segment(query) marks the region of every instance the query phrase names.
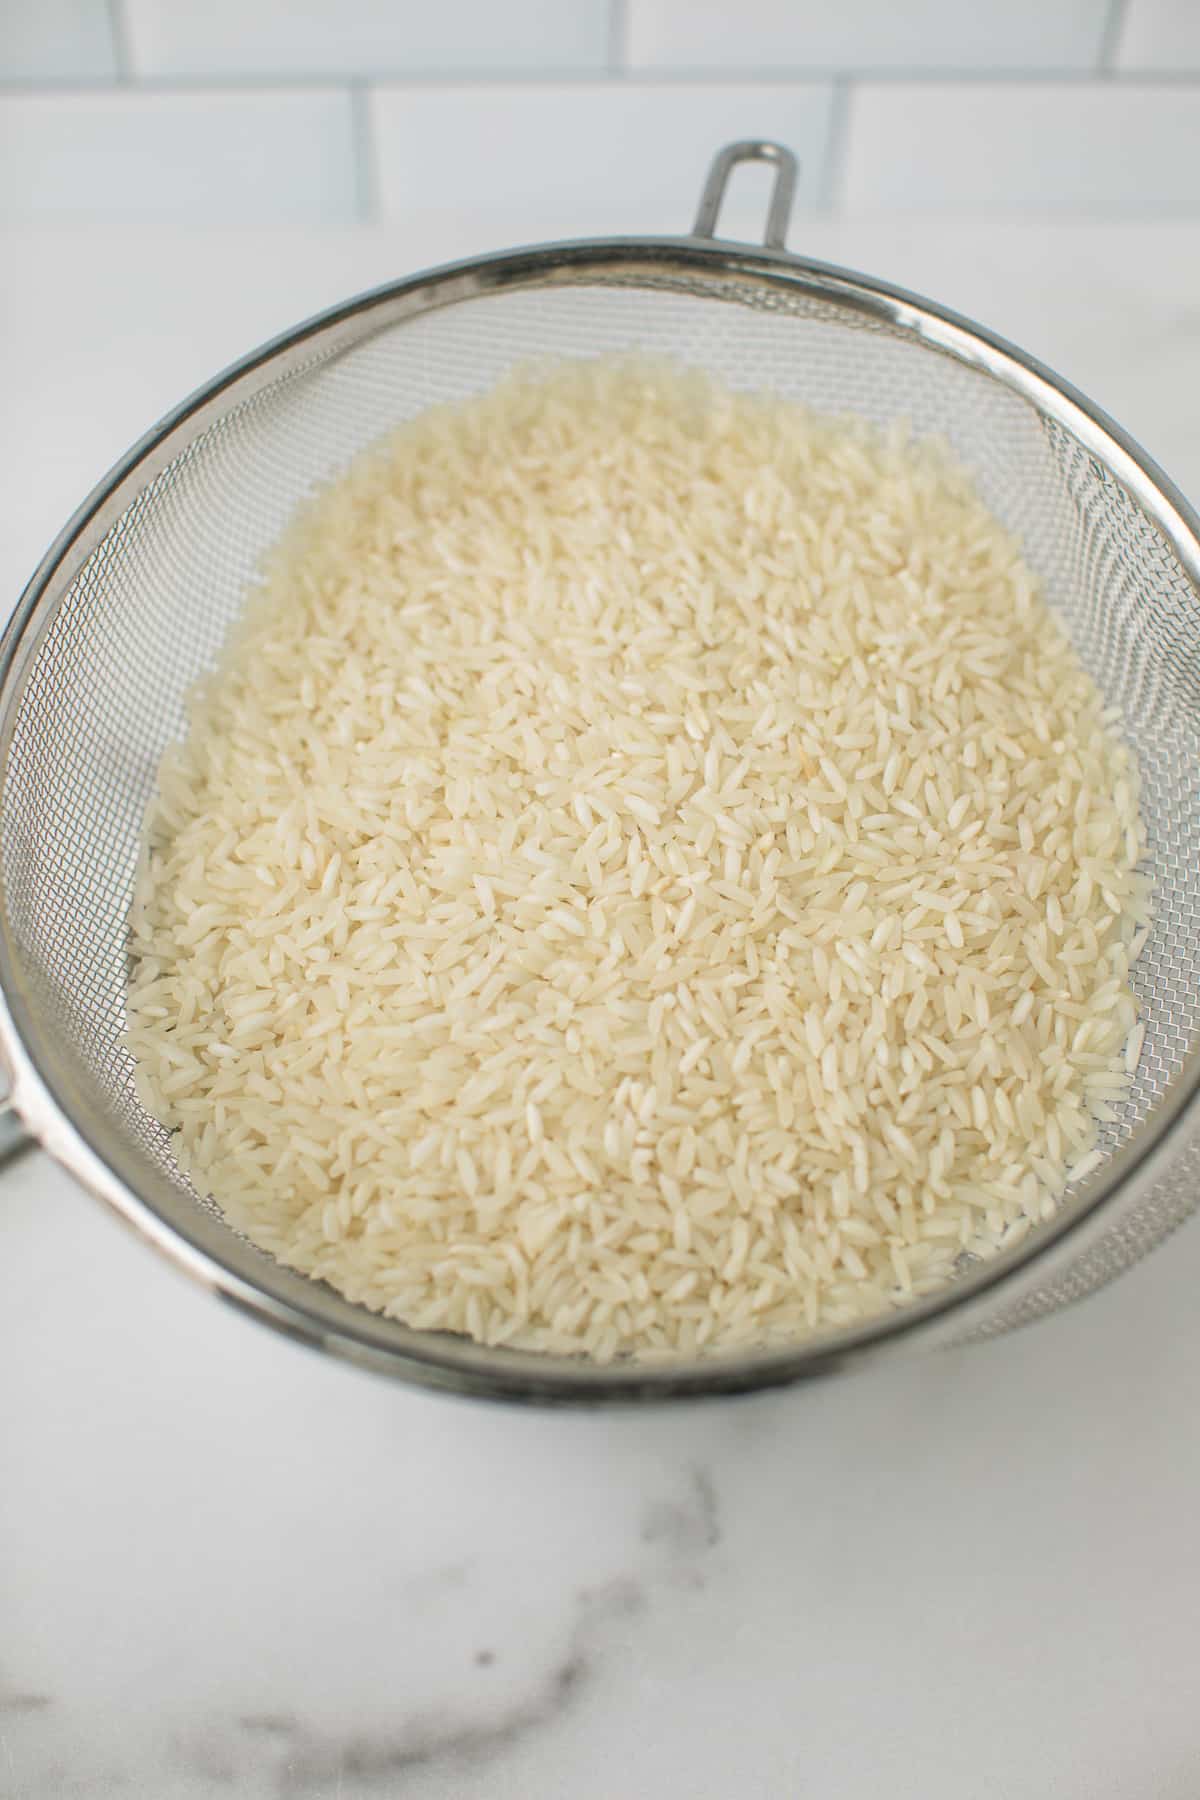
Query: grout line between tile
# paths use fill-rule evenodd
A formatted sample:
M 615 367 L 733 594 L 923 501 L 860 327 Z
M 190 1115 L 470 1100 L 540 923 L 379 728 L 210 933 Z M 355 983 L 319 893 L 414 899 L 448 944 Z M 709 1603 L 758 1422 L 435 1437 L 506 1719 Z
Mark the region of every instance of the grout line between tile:
M 135 102 L 143 98 L 256 96 L 274 99 L 289 94 L 345 94 L 355 78 L 328 76 L 319 78 L 295 80 L 185 79 L 112 80 L 88 78 L 48 81 L 0 80 L 0 101 L 19 98 L 45 101 L 100 98 L 123 102 Z
M 850 121 L 851 80 L 844 76 L 837 76 L 833 80 L 824 164 L 817 200 L 817 208 L 820 214 L 829 215 L 837 210 Z
M 901 86 L 906 84 L 959 88 L 994 86 L 1062 87 L 1073 90 L 1111 89 L 1115 76 L 1123 89 L 1200 89 L 1200 70 L 984 71 L 837 69 L 815 67 L 806 69 L 688 70 L 506 71 L 502 73 L 426 73 L 407 71 L 337 72 L 277 75 L 272 73 L 128 76 L 114 81 L 101 77 L 50 79 L 0 78 L 0 97 L 56 97 L 239 93 L 344 92 L 352 85 L 421 91 L 479 88 L 496 92 L 515 87 L 601 88 L 621 84 L 637 87 L 738 89 L 765 86 L 802 88 L 844 83 Z
M 367 85 L 363 80 L 354 80 L 349 85 L 348 93 L 351 115 L 351 126 L 356 175 L 356 197 L 358 218 L 362 222 L 374 222 L 378 214 L 378 178 L 370 97 Z
M 127 85 L 133 78 L 133 73 L 128 24 L 125 13 L 123 0 L 107 0 L 106 8 L 113 51 L 117 83 Z
M 1119 48 L 1128 10 L 1128 0 L 1111 0 L 1101 38 L 1097 67 L 1098 72 L 1102 75 L 1112 76 L 1119 73 L 1115 65 L 1115 58 Z
M 608 66 L 610 74 L 625 77 L 628 73 L 629 25 L 629 0 L 609 0 Z

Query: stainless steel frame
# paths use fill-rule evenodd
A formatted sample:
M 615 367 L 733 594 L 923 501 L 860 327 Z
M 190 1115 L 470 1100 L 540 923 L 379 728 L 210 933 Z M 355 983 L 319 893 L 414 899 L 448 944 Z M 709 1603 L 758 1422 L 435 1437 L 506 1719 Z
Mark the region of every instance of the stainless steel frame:
M 1115 1221 L 1135 1215 L 1182 1147 L 1193 1144 L 1200 1057 L 1193 1049 L 1151 1115 L 1069 1208 L 1011 1252 L 966 1272 L 954 1286 L 906 1309 L 787 1349 L 673 1366 L 607 1366 L 491 1349 L 445 1334 L 419 1333 L 368 1312 L 266 1258 L 165 1180 L 153 1178 L 106 1114 L 79 1090 L 39 1015 L 0 892 L 0 1060 L 8 1073 L 11 1105 L 42 1145 L 90 1190 L 222 1300 L 301 1341 L 352 1362 L 437 1388 L 539 1402 L 643 1401 L 759 1388 L 827 1374 L 885 1353 L 986 1332 L 1019 1313 L 1023 1294 L 1046 1291 L 1111 1233 Z M 1110 474 L 1152 524 L 1200 597 L 1200 520 L 1154 463 L 1106 415 L 1038 362 L 975 323 L 886 283 L 789 254 L 782 246 L 796 170 L 789 152 L 774 144 L 747 143 L 727 147 L 713 165 L 693 234 L 685 237 L 564 242 L 456 263 L 379 288 L 320 315 L 248 355 L 181 404 L 135 446 L 97 487 L 59 536 L 26 589 L 0 644 L 0 757 L 7 766 L 17 714 L 31 667 L 73 580 L 128 506 L 210 423 L 291 368 L 347 351 L 380 331 L 482 295 L 580 282 L 652 285 L 657 277 L 702 277 L 708 292 L 747 286 L 842 309 L 979 370 L 1025 398 L 1041 417 L 1057 422 Z M 774 163 L 776 182 L 764 247 L 716 239 L 717 216 L 729 171 L 745 159 Z

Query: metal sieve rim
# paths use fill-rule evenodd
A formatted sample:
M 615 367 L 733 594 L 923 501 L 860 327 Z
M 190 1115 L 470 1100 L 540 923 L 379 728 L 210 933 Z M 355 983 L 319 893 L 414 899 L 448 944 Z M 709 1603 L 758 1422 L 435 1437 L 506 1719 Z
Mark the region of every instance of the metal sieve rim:
M 0 1063 L 8 1074 L 12 1106 L 50 1154 L 168 1256 L 224 1300 L 293 1337 L 347 1360 L 430 1386 L 509 1399 L 595 1403 L 730 1393 L 807 1379 L 859 1363 L 887 1348 L 944 1340 L 1012 1294 L 1018 1277 L 1065 1263 L 1108 1227 L 1112 1203 L 1148 1188 L 1200 1090 L 1200 1053 L 1193 1052 L 1150 1118 L 1061 1215 L 939 1293 L 857 1326 L 839 1328 L 792 1347 L 672 1365 L 591 1365 L 566 1358 L 489 1348 L 446 1334 L 418 1332 L 354 1305 L 329 1289 L 271 1261 L 181 1198 L 160 1204 L 141 1190 L 139 1166 L 88 1097 L 74 1091 L 21 980 L 0 870 Z M 704 274 L 715 298 L 743 299 L 748 286 L 789 290 L 880 323 L 933 351 L 982 370 L 1064 427 L 1155 523 L 1200 594 L 1200 518 L 1150 457 L 1104 412 L 1035 358 L 969 319 L 886 282 L 772 248 L 719 241 L 712 235 L 724 180 L 733 163 L 751 156 L 777 163 L 785 185 L 791 158 L 776 145 L 731 145 L 716 161 L 694 234 L 680 237 L 593 239 L 532 246 L 448 264 L 380 287 L 328 309 L 254 350 L 187 398 L 135 444 L 85 500 L 42 560 L 0 640 L 0 758 L 7 764 L 16 713 L 33 657 L 71 584 L 91 553 L 136 495 L 215 419 L 288 372 L 335 356 L 430 310 L 517 289 L 617 282 L 634 286 Z M 773 207 L 767 242 L 781 247 L 780 186 Z

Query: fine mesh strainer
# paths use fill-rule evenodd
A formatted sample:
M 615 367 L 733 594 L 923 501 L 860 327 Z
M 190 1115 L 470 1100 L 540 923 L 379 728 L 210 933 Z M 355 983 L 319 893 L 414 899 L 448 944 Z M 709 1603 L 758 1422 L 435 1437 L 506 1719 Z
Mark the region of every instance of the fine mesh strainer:
M 1200 521 L 1158 470 L 1110 420 L 1032 359 L 965 320 L 877 281 L 791 256 L 782 248 L 796 166 L 779 145 L 730 145 L 715 160 L 691 237 L 570 242 L 462 262 L 355 298 L 257 351 L 182 405 L 129 453 L 72 519 L 31 582 L 0 645 L 0 716 L 4 769 L 0 822 L 0 1051 L 19 1118 L 86 1185 L 225 1299 L 301 1339 L 358 1362 L 436 1386 L 531 1399 L 640 1398 L 749 1388 L 815 1374 L 890 1347 L 991 1334 L 1085 1294 L 1130 1265 L 1188 1215 L 1197 1198 L 1200 989 Z M 1050 1220 L 1003 1257 L 966 1268 L 950 1288 L 905 1310 L 789 1348 L 667 1366 L 608 1365 L 495 1349 L 383 1319 L 278 1264 L 230 1229 L 176 1168 L 168 1133 L 137 1104 L 123 1041 L 126 924 L 141 821 L 162 751 L 182 731 L 186 690 L 212 664 L 258 562 L 303 498 L 398 421 L 485 390 L 516 362 L 631 350 L 680 356 L 738 387 L 770 388 L 821 409 L 857 412 L 879 423 L 904 415 L 920 434 L 943 434 L 976 477 L 986 502 L 1015 534 L 1139 756 L 1157 919 L 1133 978 L 1148 1029 L 1137 1080 L 1103 1136 L 1104 1163 Z M 765 247 L 716 240 L 717 215 L 729 169 L 742 160 L 771 161 L 777 170 Z

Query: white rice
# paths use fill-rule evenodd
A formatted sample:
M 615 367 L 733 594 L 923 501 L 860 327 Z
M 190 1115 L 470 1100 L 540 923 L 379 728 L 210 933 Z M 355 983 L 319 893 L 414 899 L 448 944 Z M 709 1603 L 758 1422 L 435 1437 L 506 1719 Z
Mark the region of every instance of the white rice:
M 1072 1171 L 1095 1167 L 1096 1119 L 1112 1116 L 1142 1047 L 1128 980 L 1132 941 L 1150 915 L 1138 855 L 1137 768 L 1009 538 L 942 452 L 664 367 L 600 360 L 512 380 L 482 400 L 421 418 L 319 495 L 279 544 L 218 671 L 194 699 L 187 738 L 163 763 L 132 915 L 129 1038 L 143 1104 L 177 1134 L 181 1163 L 238 1228 L 284 1261 L 410 1324 L 552 1351 L 657 1357 L 790 1338 L 872 1315 L 945 1284 L 964 1250 L 985 1255 L 1052 1212 Z

